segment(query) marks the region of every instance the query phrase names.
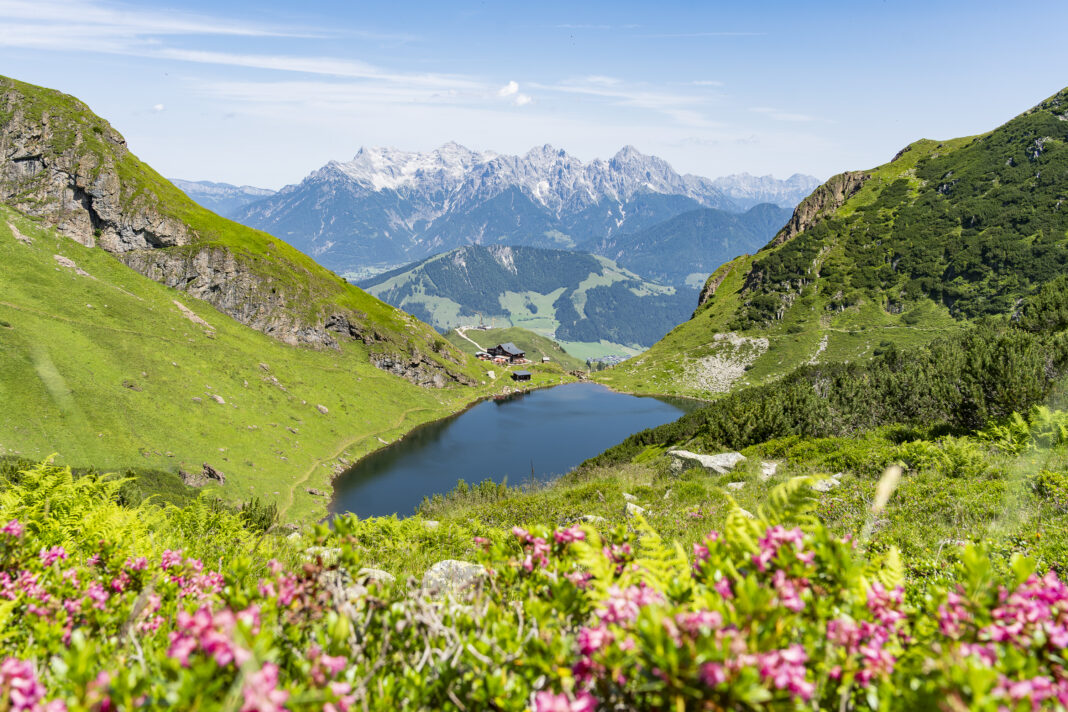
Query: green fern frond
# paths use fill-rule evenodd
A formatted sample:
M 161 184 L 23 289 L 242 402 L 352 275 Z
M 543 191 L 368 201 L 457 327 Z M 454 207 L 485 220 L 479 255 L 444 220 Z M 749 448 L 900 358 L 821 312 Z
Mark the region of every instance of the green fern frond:
M 642 573 L 642 581 L 661 590 L 665 590 L 674 582 L 686 577 L 690 568 L 690 563 L 682 548 L 677 542 L 670 546 L 666 545 L 658 534 L 640 514 L 635 519 L 633 526 L 639 535 L 636 562 Z
M 876 576 L 881 583 L 888 589 L 892 589 L 904 585 L 906 574 L 905 566 L 899 550 L 896 546 L 891 546 L 882 559 L 881 566 L 877 571 Z
M 775 487 L 769 494 L 767 499 L 758 509 L 758 517 L 769 526 L 779 525 L 786 526 L 811 526 L 817 522 L 816 517 L 811 513 L 816 504 L 816 497 L 811 487 L 813 477 L 795 477 Z
M 726 542 L 732 546 L 742 550 L 754 553 L 759 549 L 758 540 L 764 533 L 766 529 L 766 522 L 762 519 L 756 520 L 749 517 L 729 494 L 727 498 L 731 508 L 728 512 L 724 528 L 724 535 Z

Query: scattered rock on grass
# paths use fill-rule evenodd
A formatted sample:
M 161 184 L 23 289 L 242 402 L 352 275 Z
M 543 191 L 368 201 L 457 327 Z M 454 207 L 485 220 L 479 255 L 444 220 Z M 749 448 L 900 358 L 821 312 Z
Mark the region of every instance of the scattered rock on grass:
M 624 492 L 622 495 L 623 499 L 628 502 L 637 502 L 637 497 L 628 493 Z
M 325 406 L 320 404 L 316 406 L 316 407 L 319 412 L 325 415 L 329 412 L 328 408 Z
M 212 400 L 219 404 L 225 404 L 225 401 L 223 397 L 217 394 L 213 394 L 210 396 Z
M 819 480 L 815 482 L 811 483 L 810 487 L 815 491 L 823 493 L 828 492 L 842 485 L 840 479 L 843 473 L 837 473 L 831 477 Z
M 726 484 L 727 488 L 735 491 L 743 489 L 745 485 L 745 482 L 738 481 L 740 482 L 730 482 Z
M 578 520 L 587 523 L 596 524 L 603 523 L 607 523 L 607 520 L 603 517 L 596 515 L 582 515 L 578 517 Z
M 392 583 L 396 580 L 394 576 L 388 572 L 380 569 L 364 567 L 357 572 L 357 578 L 365 580 L 369 582 L 388 583 Z
M 453 593 L 461 591 L 477 583 L 485 575 L 485 570 L 481 565 L 459 560 L 444 560 L 436 563 L 426 571 L 422 580 L 422 585 L 425 590 L 435 593 Z
M 225 475 L 207 463 L 203 463 L 201 471 L 190 473 L 179 467 L 179 475 L 185 484 L 192 487 L 202 487 L 212 483 L 225 484 L 226 479 Z
M 434 530 L 440 527 L 440 522 L 433 520 L 424 520 L 423 525 L 426 529 L 430 530 Z
M 748 459 L 737 452 L 730 452 L 713 455 L 704 455 L 682 450 L 672 450 L 667 453 L 672 459 L 671 468 L 673 472 L 680 472 L 692 465 L 698 465 L 710 472 L 717 474 L 727 474 L 739 463 Z
M 625 510 L 628 516 L 636 516 L 641 515 L 646 513 L 646 509 L 631 502 L 627 502 L 625 506 Z
M 305 560 L 313 561 L 320 557 L 325 565 L 329 565 L 335 563 L 340 556 L 341 552 L 341 548 L 333 547 L 312 546 L 305 549 L 304 556 Z
M 12 234 L 16 240 L 26 245 L 32 245 L 33 242 L 32 238 L 21 233 L 12 223 L 8 222 L 7 225 Z
M 777 472 L 779 466 L 779 462 L 769 461 L 761 461 L 761 474 L 763 479 L 768 479 L 774 476 Z
M 313 496 L 328 497 L 329 493 L 325 491 L 315 488 L 307 488 L 307 492 Z

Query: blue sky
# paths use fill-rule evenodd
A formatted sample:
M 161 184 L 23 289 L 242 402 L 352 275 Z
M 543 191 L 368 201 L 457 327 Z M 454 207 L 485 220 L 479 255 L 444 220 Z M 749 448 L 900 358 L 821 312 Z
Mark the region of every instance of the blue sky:
M 1068 2 L 867 2 L 671 2 L 353 2 L 28 0 L 0 0 L 0 73 L 77 95 L 124 133 L 133 151 L 169 177 L 216 180 L 275 188 L 298 180 L 330 159 L 348 159 L 364 144 L 425 151 L 452 139 L 475 149 L 517 153 L 547 142 L 585 159 L 610 156 L 626 143 L 669 160 L 677 170 L 713 177 L 741 171 L 785 177 L 797 171 L 819 176 L 879 165 L 915 138 L 947 138 L 989 130 L 1068 84 Z

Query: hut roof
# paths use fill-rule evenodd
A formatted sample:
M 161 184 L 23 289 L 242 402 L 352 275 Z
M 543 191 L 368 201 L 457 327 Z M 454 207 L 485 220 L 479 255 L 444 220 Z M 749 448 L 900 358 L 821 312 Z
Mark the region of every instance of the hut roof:
M 515 344 L 511 342 L 507 342 L 499 345 L 499 348 L 509 355 L 516 356 L 521 356 L 525 353 L 518 348 Z

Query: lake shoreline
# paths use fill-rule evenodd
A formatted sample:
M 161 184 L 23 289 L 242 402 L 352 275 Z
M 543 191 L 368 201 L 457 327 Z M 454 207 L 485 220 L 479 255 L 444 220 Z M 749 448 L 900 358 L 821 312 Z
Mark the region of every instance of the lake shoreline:
M 363 455 L 333 477 L 328 516 L 351 512 L 361 517 L 414 515 L 422 498 L 446 493 L 460 481 L 525 482 L 528 478 L 551 480 L 573 470 L 578 465 L 636 432 L 671 422 L 701 405 L 701 400 L 666 396 L 639 396 L 618 392 L 598 382 L 577 380 L 524 388 L 514 388 L 479 399 L 446 416 L 421 423 L 394 440 Z M 483 405 L 493 398 L 501 409 Z
M 519 388 L 508 386 L 509 390 L 500 391 L 481 396 L 466 403 L 463 407 L 427 421 L 418 423 L 388 443 L 384 443 L 375 435 L 368 435 L 368 439 L 378 439 L 380 446 L 370 450 L 346 465 L 343 470 L 332 475 L 329 482 L 331 493 L 326 515 L 317 520 L 321 524 L 338 514 L 333 510 L 337 497 L 336 481 L 354 469 L 370 457 L 398 445 L 411 435 L 420 430 L 453 418 L 458 417 L 487 401 L 510 397 L 540 390 L 556 388 L 577 383 L 592 383 L 592 381 L 577 379 L 560 383 L 545 384 Z

